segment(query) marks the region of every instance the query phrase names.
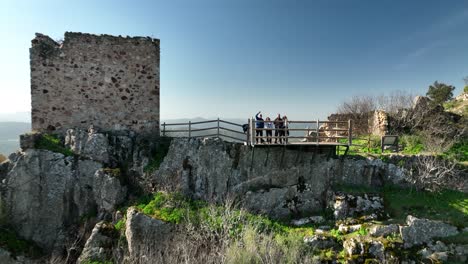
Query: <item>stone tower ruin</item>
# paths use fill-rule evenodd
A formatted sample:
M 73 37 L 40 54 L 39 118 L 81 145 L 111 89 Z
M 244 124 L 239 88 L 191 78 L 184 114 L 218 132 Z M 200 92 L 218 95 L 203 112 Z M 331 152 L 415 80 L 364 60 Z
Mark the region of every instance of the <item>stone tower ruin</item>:
M 39 34 L 33 39 L 30 51 L 31 83 L 32 113 L 32 126 L 33 130 L 44 132 L 51 131 L 63 131 L 70 128 L 87 128 L 92 125 L 97 128 L 105 131 L 128 130 L 140 133 L 159 133 L 160 56 L 160 40 L 147 37 L 122 37 L 66 32 L 63 42 L 59 43 L 45 35 Z

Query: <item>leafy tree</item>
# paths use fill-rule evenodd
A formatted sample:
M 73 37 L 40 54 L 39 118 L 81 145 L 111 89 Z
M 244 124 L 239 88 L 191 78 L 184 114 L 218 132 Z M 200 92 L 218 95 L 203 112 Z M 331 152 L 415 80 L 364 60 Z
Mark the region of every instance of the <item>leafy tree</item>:
M 434 104 L 441 104 L 453 98 L 453 91 L 455 87 L 451 85 L 449 85 L 435 81 L 434 84 L 430 85 L 427 93 L 426 94 L 428 97 L 432 99 Z

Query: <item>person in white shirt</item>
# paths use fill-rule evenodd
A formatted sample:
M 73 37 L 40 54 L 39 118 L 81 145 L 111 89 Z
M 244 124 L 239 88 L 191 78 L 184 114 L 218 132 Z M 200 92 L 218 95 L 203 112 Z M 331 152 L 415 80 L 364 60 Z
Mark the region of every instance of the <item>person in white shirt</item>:
M 265 121 L 265 126 L 267 139 L 267 143 L 271 144 L 272 142 L 272 132 L 275 127 L 274 124 L 268 116 Z

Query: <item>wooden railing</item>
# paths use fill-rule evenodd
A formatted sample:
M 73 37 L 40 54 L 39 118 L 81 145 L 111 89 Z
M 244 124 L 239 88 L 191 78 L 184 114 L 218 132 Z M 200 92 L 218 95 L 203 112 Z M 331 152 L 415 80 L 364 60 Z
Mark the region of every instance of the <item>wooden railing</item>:
M 161 136 L 180 137 L 196 138 L 205 137 L 213 137 L 222 138 L 239 142 L 248 142 L 248 133 L 243 133 L 242 125 L 227 121 L 219 119 L 212 120 L 193 122 L 190 121 L 186 123 L 166 123 L 164 122 L 161 126 Z M 203 124 L 206 126 L 204 127 L 196 127 Z M 175 129 L 171 128 L 175 127 Z
M 249 145 L 255 145 L 264 144 L 269 139 L 278 143 L 266 143 L 269 144 L 306 145 L 352 145 L 352 121 L 322 121 L 318 120 L 312 121 L 287 121 L 287 127 L 273 128 L 274 129 L 263 128 L 259 129 L 255 127 L 257 123 L 266 123 L 270 122 L 274 124 L 274 120 L 268 121 L 258 121 L 253 118 L 249 119 L 249 134 L 251 134 Z M 257 136 L 255 132 L 259 130 L 265 132 L 271 129 L 272 137 L 264 136 Z M 299 124 L 308 126 L 305 128 L 296 128 Z M 275 136 L 276 131 L 284 133 L 279 136 Z M 303 135 L 298 135 L 298 132 L 304 132 Z
M 342 145 L 348 146 L 352 145 L 352 121 L 322 121 L 318 120 L 312 121 L 287 121 L 288 127 L 280 128 L 266 129 L 268 128 L 256 129 L 257 122 L 264 123 L 270 122 L 274 123 L 274 121 L 257 121 L 253 118 L 247 119 L 248 129 L 244 133 L 243 125 L 219 119 L 213 120 L 182 123 L 163 123 L 161 126 L 161 136 L 197 138 L 204 137 L 214 137 L 246 143 L 253 146 L 269 144 L 270 145 Z M 263 136 L 256 136 L 257 129 L 263 132 Z M 272 136 L 267 138 L 266 134 L 267 129 L 271 131 Z M 271 143 L 266 142 L 271 138 Z M 275 136 L 275 132 L 281 135 Z M 204 124 L 204 128 L 199 126 Z

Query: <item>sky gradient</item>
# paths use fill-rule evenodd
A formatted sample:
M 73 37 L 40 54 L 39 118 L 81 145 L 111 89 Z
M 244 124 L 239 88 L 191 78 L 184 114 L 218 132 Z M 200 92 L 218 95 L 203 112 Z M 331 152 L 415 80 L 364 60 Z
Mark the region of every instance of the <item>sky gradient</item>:
M 403 90 L 416 94 L 425 94 L 428 86 L 436 80 L 456 86 L 455 94 L 462 93 L 464 77 L 468 75 L 468 1 L 390 1 L 338 0 L 320 1 L 246 0 L 218 1 L 214 0 L 128 1 L 121 0 L 43 1 L 0 0 L 0 114 L 30 111 L 29 47 L 36 31 L 61 40 L 65 31 L 137 36 L 149 36 L 161 39 L 161 119 L 202 117 L 241 118 L 251 116 L 260 110 L 272 117 L 278 113 L 287 114 L 290 120 L 323 118 L 334 111 L 337 105 L 349 96 L 366 94 L 377 95 L 394 90 Z

